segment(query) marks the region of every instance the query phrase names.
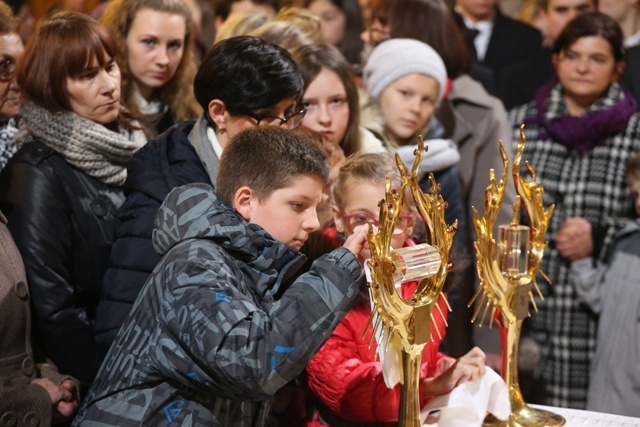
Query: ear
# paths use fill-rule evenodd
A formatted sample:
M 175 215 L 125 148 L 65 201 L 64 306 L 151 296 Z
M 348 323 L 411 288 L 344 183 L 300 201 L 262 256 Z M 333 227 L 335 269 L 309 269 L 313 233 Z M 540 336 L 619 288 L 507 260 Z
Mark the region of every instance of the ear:
M 213 23 L 214 28 L 216 33 L 217 33 L 220 27 L 223 23 L 223 19 L 222 16 L 218 15 L 217 14 L 214 18 Z
M 614 81 L 619 81 L 620 77 L 621 77 L 624 71 L 625 65 L 624 61 L 618 61 L 620 62 L 616 63 L 616 74 L 614 78 Z
M 226 130 L 226 125 L 228 114 L 224 102 L 218 99 L 212 99 L 208 105 L 208 112 L 210 117 L 215 124 L 217 130 L 222 131 Z
M 247 186 L 243 186 L 238 189 L 234 195 L 233 204 L 234 209 L 242 216 L 245 220 L 250 222 L 251 218 L 251 205 L 254 198 L 254 193 L 252 189 Z
M 557 76 L 557 71 L 559 60 L 559 55 L 554 53 L 553 55 L 552 53 L 551 59 L 554 70 Z
M 332 211 L 334 222 L 336 229 L 339 233 L 344 233 L 345 228 L 344 225 L 344 221 L 341 213 L 338 207 L 334 205 L 332 205 Z

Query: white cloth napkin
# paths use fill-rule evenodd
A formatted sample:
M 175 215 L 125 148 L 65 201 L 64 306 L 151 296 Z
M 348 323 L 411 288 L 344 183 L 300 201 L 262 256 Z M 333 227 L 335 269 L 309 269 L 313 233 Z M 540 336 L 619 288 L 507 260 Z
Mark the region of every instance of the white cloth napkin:
M 453 389 L 449 394 L 436 397 L 432 400 L 421 410 L 421 422 L 423 423 L 429 413 L 439 410 L 440 414 L 437 426 L 442 427 L 480 427 L 488 411 L 500 420 L 506 420 L 511 412 L 511 408 L 506 383 L 495 371 L 486 366 L 486 374 L 481 378 L 472 382 L 464 382 Z
M 393 344 L 396 338 L 395 334 L 389 342 L 389 349 L 385 348 L 387 339 L 386 334 L 383 341 L 382 336 L 383 329 L 380 325 L 374 333 L 379 347 L 378 354 L 385 383 L 388 388 L 394 388 L 402 379 L 400 348 Z M 367 281 L 371 284 L 371 272 L 368 263 L 364 263 L 364 270 Z M 375 326 L 377 319 L 376 314 L 371 324 Z M 373 309 L 373 299 L 370 293 L 371 308 Z M 401 284 L 396 284 L 397 289 Z

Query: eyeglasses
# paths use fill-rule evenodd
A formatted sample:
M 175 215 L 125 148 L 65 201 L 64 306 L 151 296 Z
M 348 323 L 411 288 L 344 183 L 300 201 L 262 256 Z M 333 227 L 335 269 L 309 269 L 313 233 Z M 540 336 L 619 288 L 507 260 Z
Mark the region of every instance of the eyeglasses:
M 379 221 L 369 216 L 364 214 L 360 214 L 348 215 L 342 210 L 339 211 L 346 222 L 347 222 L 352 230 L 357 227 L 363 225 L 368 224 L 372 224 L 379 227 Z M 412 224 L 413 218 L 408 215 L 400 215 L 397 219 L 394 230 L 393 235 L 399 235 L 405 233 L 410 225 Z
M 15 58 L 6 55 L 2 55 L 0 59 L 0 81 L 5 82 L 11 80 L 14 76 L 16 68 L 16 62 Z
M 283 127 L 287 129 L 294 129 L 300 125 L 306 113 L 306 109 L 303 108 L 298 111 L 284 118 L 276 116 L 250 113 L 246 114 L 249 117 L 257 121 L 256 126 L 276 126 Z

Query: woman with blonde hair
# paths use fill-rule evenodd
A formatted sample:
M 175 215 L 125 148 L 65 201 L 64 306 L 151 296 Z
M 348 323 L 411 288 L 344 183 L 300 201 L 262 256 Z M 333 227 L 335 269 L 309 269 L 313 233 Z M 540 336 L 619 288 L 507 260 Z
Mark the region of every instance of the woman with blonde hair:
M 192 88 L 192 83 L 197 70 L 196 52 L 191 26 L 190 11 L 182 0 L 114 0 L 107 8 L 99 21 L 113 33 L 118 48 L 116 60 L 122 72 L 122 102 L 134 115 L 139 117 L 148 136 L 154 136 L 169 128 L 173 124 L 198 117 L 202 111 L 195 98 Z
M 256 29 L 271 21 L 273 17 L 262 11 L 251 11 L 247 12 L 238 12 L 234 13 L 227 18 L 217 30 L 213 44 L 215 44 L 225 39 L 242 35 L 247 35 Z

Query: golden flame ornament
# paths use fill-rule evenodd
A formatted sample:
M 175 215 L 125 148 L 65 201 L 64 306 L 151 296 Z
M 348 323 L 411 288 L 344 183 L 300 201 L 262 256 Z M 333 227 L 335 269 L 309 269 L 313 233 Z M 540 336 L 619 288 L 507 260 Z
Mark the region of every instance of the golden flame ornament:
M 541 299 L 543 298 L 535 279 L 538 271 L 549 281 L 540 268 L 546 244 L 545 234 L 554 209 L 553 205 L 545 211 L 543 203 L 543 185 L 537 181 L 534 169 L 526 162 L 525 166 L 531 177 L 531 181 L 527 181 L 520 175 L 520 166 L 525 143 L 524 124 L 520 129 L 520 137 L 512 169 L 512 176 L 518 196 L 514 205 L 511 224 L 500 226 L 500 243 L 498 248 L 492 232 L 507 185 L 505 181 L 509 167 L 508 157 L 500 141 L 500 148 L 505 170 L 500 181 L 496 181 L 494 170 L 490 169 L 490 182 L 485 193 L 483 218 L 479 219 L 477 209 L 473 207 L 473 221 L 477 236 L 475 244 L 477 256 L 477 270 L 480 280 L 480 286 L 470 302 L 469 307 L 477 300 L 477 307 L 471 322 L 476 321 L 481 310 L 480 325 L 490 315 L 490 328 L 495 317 L 500 330 L 502 350 L 502 376 L 507 385 L 512 411 L 506 422 L 489 415 L 485 421 L 484 426 L 506 426 L 513 427 L 536 426 L 561 426 L 565 424 L 564 418 L 551 412 L 530 408 L 523 399 L 518 380 L 518 352 L 520 335 L 523 319 L 530 316 L 529 301 L 537 312 L 531 285 L 535 287 Z M 519 225 L 521 204 L 528 219 L 529 226 Z
M 419 186 L 418 171 L 423 155 L 426 149 L 420 136 L 411 173 L 408 175 L 400 159 L 396 154 L 396 163 L 401 175 L 401 189 L 390 189 L 390 182 L 387 178 L 385 197 L 380 203 L 380 219 L 377 233 L 370 227 L 368 238 L 372 258 L 368 262 L 371 273 L 370 292 L 373 304 L 372 314 L 363 336 L 373 324 L 372 341 L 377 334 L 381 344 L 385 343 L 384 348 L 388 349 L 390 345 L 400 353 L 402 366 L 401 381 L 402 386 L 400 403 L 399 426 L 416 427 L 420 426 L 420 408 L 419 381 L 422 352 L 425 345 L 432 340 L 431 333 L 431 324 L 434 319 L 434 306 L 441 317 L 445 318 L 437 303 L 450 267 L 448 260 L 453 238 L 457 225 L 457 221 L 451 226 L 446 224 L 444 216 L 446 204 L 438 192 L 438 187 L 432 174 L 428 177 L 430 188 L 428 194 L 423 193 Z M 430 239 L 429 243 L 439 251 L 441 263 L 436 273 L 421 279 L 415 293 L 408 302 L 397 293 L 393 278 L 396 271 L 396 266 L 390 245 L 396 222 L 402 209 L 404 192 L 408 185 L 417 208 L 426 226 Z

